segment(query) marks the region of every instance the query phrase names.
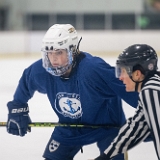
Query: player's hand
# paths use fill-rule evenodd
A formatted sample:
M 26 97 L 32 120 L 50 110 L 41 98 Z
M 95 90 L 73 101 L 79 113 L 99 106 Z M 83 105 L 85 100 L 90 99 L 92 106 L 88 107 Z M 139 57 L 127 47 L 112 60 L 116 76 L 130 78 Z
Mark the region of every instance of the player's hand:
M 94 159 L 87 159 L 90 160 L 110 160 L 112 158 L 110 158 L 105 154 L 103 154 Z
M 27 134 L 27 130 L 29 132 L 31 132 L 31 127 L 28 126 L 29 122 L 30 124 L 31 122 L 29 115 L 27 114 L 16 116 L 10 115 L 9 113 L 8 117 L 7 126 L 7 132 L 14 135 L 25 136 L 23 135 Z
M 29 132 L 31 132 L 31 127 L 30 127 L 27 125 L 31 123 L 31 120 L 28 114 L 29 111 L 28 106 L 27 104 L 21 106 L 21 108 L 18 106 L 20 105 L 14 102 L 10 102 L 7 104 L 9 112 L 8 116 L 7 127 L 7 132 L 14 135 L 25 136 L 23 135 L 27 134 L 27 130 Z

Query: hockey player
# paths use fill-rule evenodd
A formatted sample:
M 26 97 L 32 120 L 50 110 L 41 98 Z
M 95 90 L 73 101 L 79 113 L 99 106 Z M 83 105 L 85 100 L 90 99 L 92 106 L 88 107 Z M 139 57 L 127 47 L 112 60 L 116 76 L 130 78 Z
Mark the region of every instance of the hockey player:
M 8 116 L 7 129 L 8 133 L 16 135 L 23 136 L 28 132 L 32 130 L 27 126 L 30 122 L 29 114 L 28 100 L 31 99 L 35 91 L 38 91 L 47 95 L 52 107 L 59 119 L 59 123 L 75 124 L 98 125 L 106 126 L 104 125 L 121 126 L 125 121 L 125 116 L 122 108 L 121 99 L 122 98 L 129 104 L 136 107 L 138 102 L 138 92 L 133 92 L 129 94 L 125 91 L 125 87 L 121 81 L 115 77 L 115 69 L 100 58 L 94 57 L 88 53 L 79 51 L 78 35 L 75 29 L 72 25 L 68 24 L 63 25 L 55 24 L 47 31 L 43 39 L 42 50 L 42 58 L 31 65 L 26 69 L 24 71 L 14 95 L 14 99 L 7 103 L 9 112 Z M 73 158 L 82 147 L 82 146 L 96 142 L 101 153 L 103 152 L 117 134 L 119 129 L 113 128 L 109 128 L 103 127 L 95 128 L 55 127 L 55 128 L 47 145 L 43 157 L 47 160 L 73 160 Z M 123 160 L 124 158 L 123 153 L 114 158 L 114 160 Z
M 94 160 L 109 160 L 121 153 L 123 153 L 141 142 L 149 135 L 151 135 L 157 155 L 158 159 L 160 160 L 160 121 L 159 117 L 160 111 L 160 74 L 157 70 L 157 55 L 155 51 L 151 46 L 144 44 L 136 44 L 131 46 L 130 46 L 121 53 L 118 58 L 116 65 L 117 65 L 116 70 L 117 76 L 126 86 L 126 91 L 130 92 L 136 90 L 139 92 L 139 100 L 137 109 L 135 115 L 127 120 L 126 124 L 124 124 L 120 130 L 118 135 L 113 141 L 109 147 L 105 150 L 103 154 Z

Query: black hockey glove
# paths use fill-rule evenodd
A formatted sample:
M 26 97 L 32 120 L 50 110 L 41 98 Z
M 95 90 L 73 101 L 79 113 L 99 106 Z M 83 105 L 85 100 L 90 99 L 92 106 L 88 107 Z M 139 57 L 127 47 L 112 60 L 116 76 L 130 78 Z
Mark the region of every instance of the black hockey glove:
M 144 142 L 148 142 L 153 141 L 153 139 L 150 133 L 149 135 L 144 141 Z
M 102 154 L 93 160 L 111 160 L 111 158 L 110 158 L 105 154 L 104 153 Z
M 21 105 L 15 102 L 8 102 L 7 106 L 8 106 L 9 113 L 8 115 L 7 128 L 7 132 L 14 135 L 25 136 L 23 135 L 27 134 L 27 130 L 29 132 L 31 132 L 31 127 L 30 127 L 27 125 L 31 123 L 31 120 L 28 114 L 29 113 L 29 109 L 28 104 L 23 105 L 19 106 Z

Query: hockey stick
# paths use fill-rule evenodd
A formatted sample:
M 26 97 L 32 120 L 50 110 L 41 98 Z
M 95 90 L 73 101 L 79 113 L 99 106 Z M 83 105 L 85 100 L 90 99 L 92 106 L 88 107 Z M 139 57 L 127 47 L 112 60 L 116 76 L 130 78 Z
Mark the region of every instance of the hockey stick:
M 55 122 L 32 122 L 34 123 L 30 123 L 29 126 L 32 127 L 76 127 L 80 128 L 84 127 L 89 128 L 120 128 L 120 126 L 105 125 L 91 125 L 77 124 L 66 124 Z M 3 127 L 7 125 L 7 122 L 0 122 L 0 127 Z

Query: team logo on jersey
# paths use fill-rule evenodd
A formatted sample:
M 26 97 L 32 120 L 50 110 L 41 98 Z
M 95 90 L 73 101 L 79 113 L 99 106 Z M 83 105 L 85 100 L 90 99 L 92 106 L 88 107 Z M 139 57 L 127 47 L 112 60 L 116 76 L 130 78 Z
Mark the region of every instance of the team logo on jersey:
M 77 119 L 81 117 L 83 112 L 82 111 L 80 100 L 80 98 L 79 94 L 71 93 L 70 93 L 61 92 L 56 95 L 55 106 L 56 110 L 61 114 L 66 117 L 69 117 L 73 119 Z
M 52 140 L 49 145 L 49 151 L 52 152 L 53 152 L 58 149 L 58 148 L 60 144 L 60 143 L 54 140 Z

